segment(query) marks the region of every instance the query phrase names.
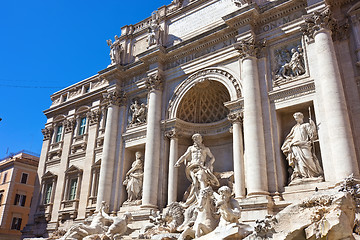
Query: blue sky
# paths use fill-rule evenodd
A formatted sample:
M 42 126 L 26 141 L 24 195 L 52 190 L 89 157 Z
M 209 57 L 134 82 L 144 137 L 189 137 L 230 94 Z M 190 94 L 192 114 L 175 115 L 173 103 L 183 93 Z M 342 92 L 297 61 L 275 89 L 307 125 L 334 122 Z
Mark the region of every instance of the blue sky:
M 107 1 L 91 0 L 42 0 L 19 0 L 0 1 L 0 119 L 0 159 L 23 149 L 40 154 L 43 137 L 41 131 L 46 121 L 43 111 L 51 105 L 50 94 L 93 75 L 105 68 L 110 63 L 108 46 L 106 40 L 120 34 L 120 28 L 125 25 L 136 23 L 151 15 L 151 12 L 164 5 L 169 4 L 171 0 L 130 1 L 120 0 Z

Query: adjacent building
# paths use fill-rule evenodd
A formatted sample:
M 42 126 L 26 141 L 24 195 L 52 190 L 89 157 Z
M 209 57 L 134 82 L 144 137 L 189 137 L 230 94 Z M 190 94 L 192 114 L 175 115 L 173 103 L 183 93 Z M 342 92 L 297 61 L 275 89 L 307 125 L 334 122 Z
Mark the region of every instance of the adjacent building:
M 22 151 L 0 161 L 0 240 L 9 240 L 20 239 L 21 235 L 20 229 L 22 231 L 28 220 L 32 198 L 33 196 L 34 186 L 37 180 L 37 169 L 39 161 L 39 157 L 28 153 L 26 151 Z
M 269 214 L 274 214 L 291 203 L 312 193 L 316 189 L 328 189 L 351 174 L 359 179 L 360 149 L 360 2 L 355 0 L 183 0 L 175 1 L 156 10 L 149 18 L 135 24 L 124 26 L 114 40 L 109 40 L 111 65 L 90 77 L 51 95 L 52 105 L 44 112 L 48 120 L 42 130 L 44 137 L 38 172 L 41 183 L 34 197 L 29 223 L 23 233 L 27 236 L 44 236 L 58 229 L 64 229 L 94 213 L 103 201 L 109 204 L 110 213 L 115 214 L 130 210 L 141 219 L 147 219 L 150 209 L 161 209 L 174 201 L 181 201 L 191 183 L 183 165 L 177 168 L 173 165 L 192 143 L 191 135 L 201 133 L 204 143 L 214 155 L 213 171 L 221 183 L 230 186 L 242 208 L 242 221 L 250 223 Z M 129 169 L 135 169 L 144 178 L 136 181 L 142 185 L 142 194 L 135 190 L 129 198 Z M 296 144 L 306 144 L 297 152 L 291 152 Z M 304 142 L 290 142 L 301 137 L 305 138 Z M 143 156 L 143 173 L 139 170 Z

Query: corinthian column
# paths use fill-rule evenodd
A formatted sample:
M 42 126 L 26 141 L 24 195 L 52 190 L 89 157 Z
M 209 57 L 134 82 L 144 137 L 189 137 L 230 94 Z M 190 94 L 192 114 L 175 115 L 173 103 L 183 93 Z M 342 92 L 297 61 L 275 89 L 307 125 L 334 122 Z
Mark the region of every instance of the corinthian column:
M 330 145 L 329 149 L 332 157 L 332 165 L 336 172 L 336 180 L 341 180 L 352 173 L 359 178 L 359 169 L 356 161 L 355 148 L 351 131 L 350 122 L 347 110 L 345 95 L 332 38 L 332 29 L 337 24 L 333 19 L 329 7 L 323 10 L 314 12 L 305 22 L 302 26 L 302 30 L 309 39 L 314 40 L 314 44 L 316 52 L 316 61 L 311 62 L 318 62 L 317 71 L 315 78 L 316 96 L 322 104 L 323 111 L 320 111 L 321 117 L 326 123 L 329 140 L 326 144 Z M 328 161 L 326 158 L 324 161 Z
M 248 196 L 268 195 L 268 184 L 266 166 L 266 158 L 264 136 L 261 101 L 261 93 L 259 85 L 258 67 L 257 65 L 259 52 L 264 47 L 264 43 L 256 43 L 253 37 L 249 37 L 249 38 L 242 40 L 235 45 L 235 48 L 239 51 L 241 60 L 242 68 L 243 91 L 244 103 L 244 140 L 246 164 L 246 184 L 248 192 Z
M 159 75 L 155 74 L 148 77 L 145 83 L 148 90 L 148 108 L 147 123 L 146 144 L 145 148 L 144 171 L 143 193 L 142 204 L 142 208 L 157 208 L 158 182 L 159 171 L 160 165 L 160 150 L 161 130 L 160 126 L 161 114 L 162 81 Z
M 175 129 L 173 129 L 165 133 L 165 136 L 169 138 L 170 140 L 169 162 L 169 166 L 168 185 L 168 205 L 172 203 L 177 201 L 177 194 L 178 174 L 178 170 L 174 166 L 178 158 L 178 135 Z
M 99 210 L 102 201 L 106 201 L 110 205 L 110 201 L 112 189 L 112 180 L 114 168 L 116 148 L 118 126 L 119 118 L 119 114 L 120 106 L 125 107 L 126 97 L 124 92 L 120 92 L 116 90 L 112 90 L 105 94 L 104 93 L 104 97 L 108 102 L 107 115 L 105 132 L 101 164 L 99 180 L 97 200 L 97 210 Z
M 246 197 L 245 186 L 244 161 L 243 145 L 242 128 L 242 117 L 241 112 L 235 112 L 228 115 L 228 119 L 232 122 L 233 144 L 233 153 L 234 175 L 234 179 L 235 183 L 234 185 L 235 197 L 240 199 Z

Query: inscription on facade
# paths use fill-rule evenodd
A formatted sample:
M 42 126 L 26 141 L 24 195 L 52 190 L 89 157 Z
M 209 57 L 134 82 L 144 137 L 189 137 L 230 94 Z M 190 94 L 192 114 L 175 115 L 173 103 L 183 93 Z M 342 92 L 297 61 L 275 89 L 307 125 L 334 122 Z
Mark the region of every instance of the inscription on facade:
M 294 13 L 285 17 L 278 19 L 269 23 L 265 24 L 260 28 L 260 32 L 266 32 L 274 29 L 280 26 L 288 23 L 302 16 L 302 14 L 301 12 L 297 12 L 295 13 Z
M 178 66 L 185 63 L 196 59 L 205 55 L 216 51 L 220 49 L 231 45 L 236 42 L 236 40 L 233 36 L 232 38 L 228 39 L 227 40 L 217 44 L 204 49 L 199 51 L 197 51 L 191 54 L 180 58 L 174 61 L 167 64 L 165 68 L 167 70 Z
M 232 0 L 220 0 L 216 2 L 195 12 L 183 17 L 176 21 L 169 24 L 169 36 L 168 43 L 171 43 L 182 38 L 184 36 L 192 32 L 200 29 L 204 26 L 211 24 L 219 20 L 224 16 L 238 9 L 235 5 Z

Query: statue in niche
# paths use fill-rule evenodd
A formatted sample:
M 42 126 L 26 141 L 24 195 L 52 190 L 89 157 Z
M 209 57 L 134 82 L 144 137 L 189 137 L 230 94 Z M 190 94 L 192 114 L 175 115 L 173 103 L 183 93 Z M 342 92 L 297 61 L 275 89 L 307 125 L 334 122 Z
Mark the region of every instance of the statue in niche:
M 109 45 L 110 47 L 110 53 L 111 65 L 116 64 L 121 64 L 121 55 L 123 51 L 122 45 L 120 44 L 120 40 L 116 34 L 115 36 L 115 40 L 113 43 L 112 40 L 107 40 L 108 47 Z
M 136 158 L 132 165 L 130 169 L 126 174 L 125 181 L 124 179 L 123 185 L 125 185 L 128 194 L 128 198 L 126 202 L 135 202 L 136 204 L 140 204 L 141 199 L 142 195 L 143 175 L 143 166 L 142 153 L 138 151 L 138 152 L 134 153 Z
M 284 80 L 299 76 L 305 73 L 305 67 L 303 53 L 303 49 L 299 45 L 296 50 L 296 48 L 292 48 L 290 52 L 290 53 L 286 50 L 280 51 L 277 53 L 277 57 L 276 57 L 280 63 L 280 67 L 277 71 L 275 75 L 276 80 Z M 281 62 L 285 62 L 282 65 Z
M 219 186 L 219 181 L 213 173 L 213 165 L 215 158 L 208 147 L 205 146 L 202 142 L 202 136 L 197 133 L 192 136 L 194 143 L 192 146 L 188 147 L 187 151 L 178 159 L 174 166 L 178 168 L 183 161 L 186 168 L 186 174 L 187 178 L 191 181 L 191 184 L 184 196 L 185 200 L 184 207 L 187 207 L 191 205 L 196 203 L 201 189 L 205 188 L 209 186 Z M 211 159 L 207 161 L 207 155 Z
M 139 104 L 138 100 L 135 100 L 133 104 L 130 106 L 130 110 L 132 113 L 132 118 L 130 124 L 130 126 L 137 125 L 144 123 L 146 123 L 146 119 L 147 109 L 146 105 L 144 103 L 140 104 Z
M 162 45 L 162 35 L 161 37 L 162 31 L 159 22 L 159 17 L 157 11 L 154 11 L 152 14 L 150 23 L 148 37 L 147 35 L 148 48 L 152 46 L 152 45 L 156 45 L 158 46 Z
M 287 156 L 287 160 L 290 166 L 294 170 L 290 178 L 290 185 L 300 183 L 302 179 L 309 178 L 322 178 L 323 171 L 317 158 L 315 154 L 313 146 L 313 142 L 317 137 L 316 125 L 315 125 L 310 116 L 309 123 L 304 123 L 303 119 L 304 115 L 300 112 L 297 112 L 292 115 L 297 123 L 291 130 L 287 136 L 281 148 L 282 152 Z

